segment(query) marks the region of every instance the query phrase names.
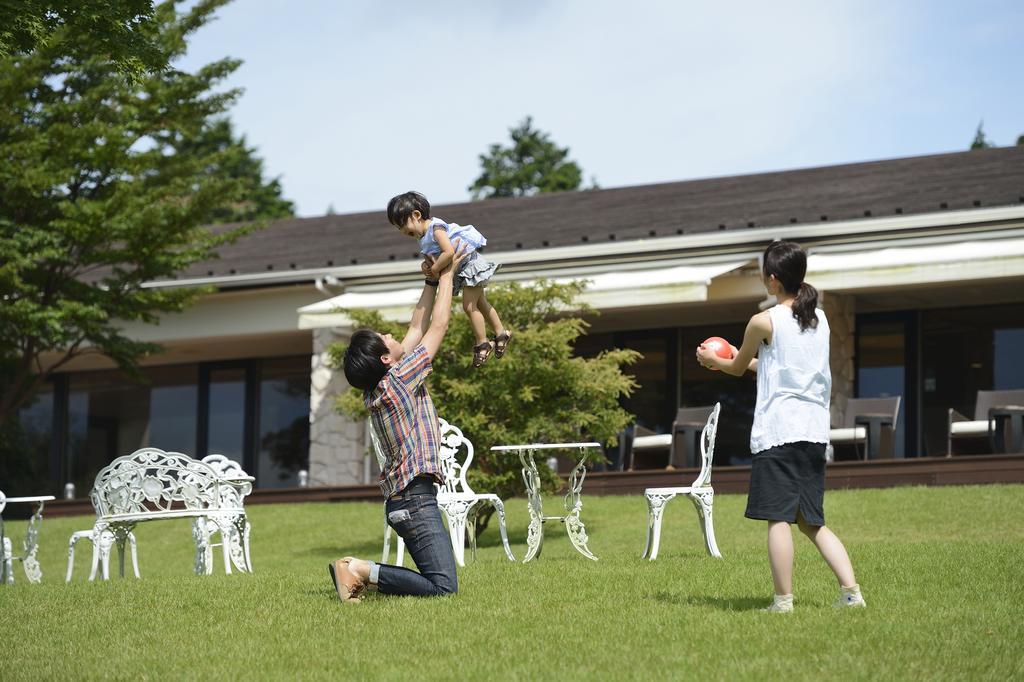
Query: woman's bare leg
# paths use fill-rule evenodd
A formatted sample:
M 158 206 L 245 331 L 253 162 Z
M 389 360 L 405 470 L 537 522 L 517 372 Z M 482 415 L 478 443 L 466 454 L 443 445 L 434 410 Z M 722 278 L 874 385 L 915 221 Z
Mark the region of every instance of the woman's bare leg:
M 781 521 L 768 521 L 768 552 L 774 587 L 776 595 L 791 595 L 794 551 L 792 535 L 789 522 Z
M 847 552 L 843 544 L 835 534 L 825 526 L 814 526 L 806 523 L 801 515 L 798 515 L 798 523 L 801 531 L 813 542 L 824 559 L 836 576 L 841 587 L 848 588 L 855 586 L 856 582 L 852 565 Z

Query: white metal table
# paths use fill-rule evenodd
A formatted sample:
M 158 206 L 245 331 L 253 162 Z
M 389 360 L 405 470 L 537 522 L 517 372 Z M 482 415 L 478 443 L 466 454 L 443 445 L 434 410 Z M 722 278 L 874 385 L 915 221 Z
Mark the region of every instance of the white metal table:
M 3 560 L 0 564 L 0 582 L 13 583 L 12 558 L 21 561 L 27 578 L 32 584 L 41 582 L 42 573 L 36 555 L 38 548 L 38 538 L 42 520 L 42 514 L 45 502 L 55 500 L 54 496 L 7 497 L 0 491 L 0 550 Z M 35 513 L 30 517 L 25 537 L 23 543 L 24 554 L 20 556 L 13 556 L 10 539 L 4 534 L 2 515 L 7 503 L 39 503 Z
M 586 472 L 585 465 L 588 448 L 601 448 L 600 444 L 595 442 L 573 443 L 529 444 L 497 446 L 492 447 L 491 451 L 516 451 L 523 466 L 522 473 L 528 497 L 528 509 L 530 516 L 530 522 L 527 538 L 527 552 L 524 558 L 524 563 L 528 562 L 540 555 L 544 536 L 544 522 L 551 520 L 556 520 L 564 523 L 570 542 L 582 555 L 592 560 L 599 560 L 587 547 L 588 538 L 584 524 L 580 518 L 582 506 L 581 494 Z M 533 455 L 540 450 L 579 450 L 579 460 L 570 473 L 568 491 L 565 497 L 566 516 L 544 516 L 540 488 L 540 477 Z

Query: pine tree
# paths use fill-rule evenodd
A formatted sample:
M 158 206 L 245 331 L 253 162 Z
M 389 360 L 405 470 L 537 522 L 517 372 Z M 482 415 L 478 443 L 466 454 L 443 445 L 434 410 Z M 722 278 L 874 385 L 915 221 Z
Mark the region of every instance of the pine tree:
M 535 194 L 579 189 L 583 174 L 581 168 L 573 161 L 567 159 L 570 149 L 558 147 L 550 138 L 548 134 L 532 127 L 532 118 L 528 117 L 516 127 L 510 129 L 511 145 L 507 147 L 497 144 L 491 145 L 489 152 L 479 156 L 482 173 L 468 189 L 475 199 L 529 196 Z

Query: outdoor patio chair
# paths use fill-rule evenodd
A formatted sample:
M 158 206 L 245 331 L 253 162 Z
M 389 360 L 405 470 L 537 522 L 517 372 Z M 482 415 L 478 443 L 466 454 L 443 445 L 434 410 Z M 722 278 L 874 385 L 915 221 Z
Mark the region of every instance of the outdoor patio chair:
M 887 429 L 889 436 L 889 453 L 895 453 L 895 437 L 901 396 L 879 398 L 854 398 L 848 400 L 841 426 L 830 430 L 830 442 L 834 445 L 853 444 L 859 458 L 870 459 L 877 459 L 881 453 L 882 429 Z
M 634 470 L 635 460 L 635 456 L 638 451 L 644 451 L 671 448 L 672 437 L 671 434 L 660 434 L 637 423 L 633 428 L 629 446 L 629 454 L 626 469 L 630 471 Z
M 993 391 L 979 390 L 977 393 L 973 421 L 951 407 L 948 411 L 947 448 L 947 457 L 953 456 L 953 441 L 977 440 L 987 438 L 992 441 L 993 432 L 996 426 L 990 419 L 989 413 L 990 409 L 1009 406 L 1024 406 L 1024 390 L 1009 390 Z
M 465 566 L 465 540 L 468 532 L 472 554 L 475 561 L 476 553 L 475 519 L 483 503 L 492 505 L 497 513 L 504 551 L 510 561 L 515 561 L 508 542 L 503 502 L 497 495 L 489 493 L 476 493 L 465 478 L 474 456 L 474 447 L 459 428 L 439 418 L 440 453 L 444 483 L 439 486 L 437 502 L 447 521 L 456 560 L 460 566 Z M 384 455 L 377 436 L 372 427 L 372 422 L 367 422 L 373 448 L 382 469 L 384 465 Z M 390 547 L 391 528 L 385 520 L 385 535 L 381 563 L 387 563 Z M 404 541 L 398 537 L 396 565 L 402 565 L 404 554 Z
M 673 468 L 690 467 L 697 467 L 697 453 L 699 448 L 698 439 L 709 417 L 714 409 L 714 405 L 679 408 L 671 429 L 671 442 L 668 466 Z
M 666 504 L 677 495 L 686 495 L 694 505 L 701 525 L 708 554 L 721 559 L 714 532 L 712 515 L 714 492 L 711 482 L 714 449 L 721 404 L 716 402 L 702 430 L 700 442 L 701 460 L 701 471 L 690 486 L 676 487 L 649 488 L 644 491 L 648 507 L 647 542 L 642 556 L 652 561 L 656 559 L 659 551 L 662 520 Z

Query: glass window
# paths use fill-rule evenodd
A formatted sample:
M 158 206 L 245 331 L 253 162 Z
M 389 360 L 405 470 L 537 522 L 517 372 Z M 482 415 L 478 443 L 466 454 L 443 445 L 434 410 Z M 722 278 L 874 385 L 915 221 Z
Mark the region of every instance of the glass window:
M 755 374 L 747 372 L 741 378 L 702 368 L 696 361 L 695 348 L 710 336 L 720 336 L 737 347 L 741 345 L 746 324 L 719 324 L 712 327 L 695 327 L 683 329 L 680 360 L 681 376 L 681 407 L 706 406 L 721 402 L 720 426 L 717 432 L 714 465 L 732 465 L 749 464 L 751 459 L 749 442 L 756 399 Z
M 196 439 L 195 427 L 197 370 L 195 366 L 148 368 L 143 373 L 149 383 L 138 384 L 117 371 L 87 372 L 70 375 L 68 415 L 67 479 L 74 483 L 80 495 L 89 491 L 97 473 L 116 457 L 129 454 L 142 447 L 153 446 L 166 450 L 194 454 Z
M 630 396 L 623 401 L 623 408 L 635 416 L 637 425 L 651 430 L 657 433 L 665 433 L 670 430 L 674 411 L 675 397 L 674 386 L 670 394 L 668 359 L 673 333 L 670 329 L 636 332 L 627 332 L 616 334 L 615 346 L 635 350 L 643 355 L 635 364 L 627 368 L 626 372 L 635 376 L 639 388 Z
M 0 456 L 0 479 L 4 492 L 9 496 L 26 496 L 44 494 L 56 494 L 49 479 L 49 456 L 53 436 L 52 432 L 54 399 L 53 384 L 43 382 L 38 385 L 29 401 L 18 411 L 18 417 L 8 432 L 10 448 Z
M 948 409 L 952 408 L 973 419 L 978 390 L 1017 389 L 1024 388 L 1024 363 L 1020 351 L 1024 338 L 1024 305 L 1013 304 L 924 311 L 922 315 L 922 378 L 924 434 L 928 455 L 935 456 L 945 454 Z
M 904 320 L 873 320 L 863 317 L 858 319 L 857 328 L 858 337 L 857 358 L 857 397 L 864 398 L 901 396 L 896 430 L 893 456 L 903 457 L 906 451 L 906 408 L 908 397 L 906 389 L 905 356 L 906 333 Z M 837 459 L 842 457 L 837 445 Z M 883 443 L 887 440 L 883 435 Z
M 1011 390 L 1024 388 L 1024 356 L 1022 352 L 1024 348 L 1024 328 L 1013 328 L 1009 329 L 995 329 L 994 334 L 994 390 Z
M 197 432 L 198 374 L 196 366 L 156 367 L 145 371 L 151 381 L 149 399 L 149 433 L 145 441 L 147 446 L 158 447 L 166 451 L 174 451 L 195 455 Z
M 310 396 L 310 358 L 304 356 L 296 358 L 273 359 L 264 361 L 261 375 L 259 395 L 259 437 L 257 441 L 258 454 L 256 475 L 259 487 L 288 487 L 298 485 L 298 470 L 308 469 Z
M 245 411 L 246 369 L 241 367 L 211 369 L 209 373 L 209 389 L 208 428 L 206 454 L 220 454 L 240 463 L 244 463 L 245 433 Z

